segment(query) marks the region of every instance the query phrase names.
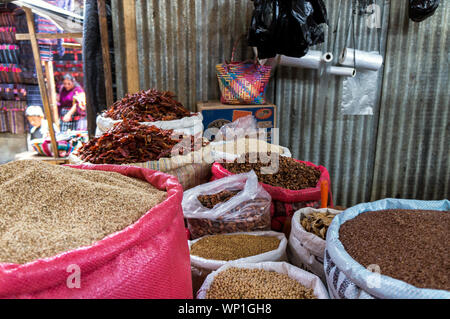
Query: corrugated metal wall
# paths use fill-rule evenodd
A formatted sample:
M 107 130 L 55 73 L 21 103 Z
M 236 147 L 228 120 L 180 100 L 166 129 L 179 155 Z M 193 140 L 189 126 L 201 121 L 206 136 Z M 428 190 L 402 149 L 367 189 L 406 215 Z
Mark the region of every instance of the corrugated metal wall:
M 438 199 L 450 198 L 450 109 L 449 60 L 450 36 L 449 32 L 450 10 L 450 1 L 441 1 L 440 7 L 433 17 L 421 23 L 415 23 L 409 20 L 406 13 L 407 9 L 407 1 L 391 1 L 392 5 L 389 23 L 387 51 L 383 84 L 377 143 L 376 161 L 371 199 L 387 197 Z
M 381 29 L 368 29 L 364 17 L 358 17 L 356 24 L 356 48 L 369 51 L 380 51 L 386 59 L 386 70 L 381 69 L 376 90 L 379 102 L 374 109 L 374 116 L 346 116 L 339 114 L 343 78 L 333 76 L 319 78 L 316 71 L 281 67 L 277 69 L 268 89 L 267 97 L 279 107 L 278 125 L 281 129 L 280 143 L 290 148 L 294 157 L 326 166 L 331 174 L 335 202 L 346 206 L 383 197 L 411 197 L 429 199 L 449 197 L 449 114 L 448 55 L 445 50 L 448 44 L 449 3 L 443 1 L 435 16 L 418 25 L 408 21 L 406 1 L 376 0 L 381 9 Z M 238 0 L 180 0 L 176 1 L 136 0 L 136 14 L 138 43 L 139 79 L 141 89 L 153 87 L 175 91 L 182 104 L 194 110 L 197 102 L 220 97 L 214 65 L 230 58 L 234 40 L 247 31 L 253 8 L 253 2 Z M 326 0 L 330 23 L 325 43 L 313 49 L 333 52 L 336 61 L 348 38 L 348 28 L 351 17 L 351 0 Z M 126 80 L 122 1 L 112 0 L 117 94 L 119 98 L 127 91 Z M 243 42 L 238 48 L 237 58 L 246 58 L 252 54 Z

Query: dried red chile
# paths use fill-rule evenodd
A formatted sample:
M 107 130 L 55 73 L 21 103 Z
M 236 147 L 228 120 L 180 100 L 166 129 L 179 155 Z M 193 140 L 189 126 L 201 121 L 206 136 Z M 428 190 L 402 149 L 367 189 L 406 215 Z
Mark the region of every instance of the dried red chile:
M 152 89 L 147 90 L 133 94 L 128 94 L 122 99 L 117 101 L 106 111 L 105 116 L 113 119 L 114 120 L 120 120 L 125 118 L 129 120 L 135 120 L 139 122 L 169 121 L 192 116 L 191 112 L 184 108 L 182 104 L 174 99 L 173 100 L 174 94 L 168 91 L 162 92 Z
M 229 171 L 236 174 L 245 173 L 254 170 L 258 177 L 258 181 L 272 186 L 279 187 L 291 190 L 299 190 L 316 187 L 321 175 L 320 170 L 302 163 L 300 163 L 291 158 L 279 156 L 279 164 L 278 171 L 273 174 L 262 174 L 260 168 L 269 167 L 271 163 L 261 163 L 259 160 L 259 155 L 256 163 L 249 163 L 249 154 L 248 153 L 244 155 L 245 157 L 245 163 L 238 163 L 243 159 L 237 159 L 233 162 L 229 163 L 222 163 L 223 167 Z M 270 152 L 266 154 L 270 157 Z M 253 155 L 251 158 L 256 158 Z
M 211 209 L 216 205 L 219 203 L 226 202 L 239 193 L 239 191 L 231 191 L 225 190 L 223 191 L 215 194 L 207 195 L 200 195 L 197 197 L 201 204 L 205 207 Z
M 83 160 L 95 164 L 115 164 L 136 163 L 157 160 L 164 157 L 170 157 L 176 149 L 176 155 L 184 155 L 192 151 L 196 151 L 207 144 L 204 140 L 198 141 L 192 136 L 186 139 L 181 136 L 177 136 L 173 134 L 173 130 L 162 130 L 154 126 L 143 125 L 135 121 L 125 120 L 114 125 L 110 130 L 99 137 L 92 139 L 78 150 L 77 156 Z

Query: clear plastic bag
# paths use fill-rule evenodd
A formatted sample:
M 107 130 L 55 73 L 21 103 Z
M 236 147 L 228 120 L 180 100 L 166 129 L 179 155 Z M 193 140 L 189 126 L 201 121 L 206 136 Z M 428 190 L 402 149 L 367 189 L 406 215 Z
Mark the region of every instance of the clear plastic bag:
M 192 240 L 207 235 L 229 233 L 269 230 L 271 222 L 270 215 L 270 209 L 271 197 L 258 182 L 256 174 L 252 171 L 247 173 L 234 175 L 229 177 L 220 179 L 209 183 L 200 185 L 185 192 L 183 198 L 182 204 L 184 216 L 187 220 L 188 227 Z M 240 192 L 225 202 L 216 204 L 212 209 L 203 206 L 197 197 L 200 195 L 210 195 L 225 191 L 238 191 Z
M 215 142 L 229 141 L 234 139 L 248 136 L 249 137 L 262 139 L 266 140 L 265 130 L 259 129 L 257 127 L 257 121 L 253 115 L 246 115 L 248 116 L 241 117 L 230 123 L 223 125 L 215 136 Z M 263 136 L 259 137 L 259 134 L 263 134 Z

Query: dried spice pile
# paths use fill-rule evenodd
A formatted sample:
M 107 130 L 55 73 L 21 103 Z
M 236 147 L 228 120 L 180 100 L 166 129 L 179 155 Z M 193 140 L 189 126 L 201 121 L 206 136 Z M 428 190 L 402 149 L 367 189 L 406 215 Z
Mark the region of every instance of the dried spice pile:
M 258 154 L 252 153 L 246 153 L 244 158 L 239 158 L 230 163 L 223 163 L 223 167 L 229 171 L 236 174 L 249 172 L 249 171 L 254 170 L 260 182 L 273 186 L 280 187 L 291 190 L 299 190 L 316 187 L 322 173 L 316 168 L 298 162 L 291 158 L 280 156 L 271 156 L 271 153 L 264 154 L 272 160 L 272 164 L 268 163 L 262 163 Z M 274 165 L 272 158 L 277 158 L 278 166 L 276 172 L 272 174 L 266 174 L 260 170 Z M 253 159 L 257 159 L 254 164 L 249 162 L 254 160 Z
M 450 211 L 392 210 L 380 210 L 382 211 L 367 212 L 363 213 L 341 225 L 339 233 L 339 238 L 347 252 L 359 263 L 365 267 L 374 264 L 380 265 L 381 274 L 401 280 L 420 288 L 424 288 L 450 290 L 450 257 L 449 253 L 450 249 L 449 233 L 450 227 Z
M 208 143 L 203 140 L 199 140 L 191 136 L 186 139 L 175 137 L 172 130 L 162 130 L 154 126 L 140 124 L 136 121 L 131 121 L 125 120 L 114 125 L 110 130 L 99 137 L 92 139 L 81 147 L 76 154 L 80 158 L 85 161 L 96 164 L 116 164 L 135 163 L 151 161 L 166 157 L 170 157 L 174 154 L 180 155 L 184 155 L 192 151 L 199 149 Z
M 241 234 L 235 235 L 218 235 L 208 236 L 200 239 L 191 246 L 191 255 L 198 256 L 207 259 L 226 261 L 229 261 L 261 254 L 270 251 L 276 250 L 280 244 L 280 240 L 278 238 L 271 236 L 260 236 Z
M 305 287 L 298 282 L 287 275 L 271 271 L 255 269 L 250 269 L 231 267 L 216 275 L 206 295 L 206 299 L 317 299 L 312 289 Z
M 220 203 L 228 201 L 230 199 L 239 193 L 239 191 L 231 191 L 225 190 L 223 191 L 215 194 L 207 195 L 200 195 L 197 197 L 201 204 L 205 207 L 211 209 L 216 205 Z
M 149 210 L 164 200 L 167 195 L 165 191 L 161 191 L 146 182 L 113 172 L 83 170 L 48 164 L 34 160 L 12 162 L 0 166 L 0 262 L 5 262 L 21 264 L 40 258 L 49 257 L 68 250 L 91 244 L 134 223 Z
M 155 89 L 148 89 L 150 90 L 140 92 L 133 94 L 127 94 L 126 96 L 109 107 L 104 116 L 114 119 L 112 120 L 120 120 L 124 119 L 133 120 L 140 122 L 169 121 L 191 116 L 191 113 L 179 102 L 173 99 L 174 95 L 173 93 L 168 91 L 162 92 L 158 91 Z
M 305 230 L 314 234 L 325 240 L 327 231 L 333 219 L 336 215 L 329 213 L 316 212 L 306 215 L 301 214 L 300 221 L 302 226 Z

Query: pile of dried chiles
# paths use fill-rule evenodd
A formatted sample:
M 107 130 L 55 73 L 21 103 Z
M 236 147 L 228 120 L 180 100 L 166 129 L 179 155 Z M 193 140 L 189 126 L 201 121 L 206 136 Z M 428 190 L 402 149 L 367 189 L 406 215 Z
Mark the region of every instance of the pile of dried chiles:
M 207 195 L 200 195 L 197 197 L 201 204 L 205 207 L 211 209 L 216 205 L 220 203 L 225 202 L 229 200 L 233 197 L 239 193 L 239 191 L 231 191 L 225 190 L 223 191 L 215 194 Z
M 105 116 L 113 119 L 114 120 L 120 120 L 124 119 L 133 120 L 140 122 L 169 121 L 192 116 L 191 112 L 184 108 L 182 104 L 174 99 L 174 93 L 167 91 L 161 92 L 155 89 L 148 89 L 150 90 L 140 92 L 133 94 L 128 94 L 122 99 L 117 101 L 106 111 Z
M 280 156 L 276 153 L 273 157 L 270 152 L 263 155 L 273 162 L 265 163 L 260 162 L 260 153 L 248 153 L 244 154 L 245 158 L 241 157 L 230 163 L 223 163 L 223 167 L 229 171 L 236 174 L 245 173 L 254 170 L 260 182 L 276 187 L 280 187 L 291 190 L 299 190 L 316 187 L 321 175 L 320 170 L 302 163 L 298 162 L 291 158 Z M 274 174 L 264 174 L 267 172 L 261 171 L 264 168 L 274 167 Z M 273 160 L 277 158 L 275 162 Z M 277 164 L 277 168 L 274 164 Z
M 184 155 L 190 152 L 195 151 L 208 144 L 206 140 L 199 140 L 193 136 L 186 139 L 173 133 L 173 130 L 162 130 L 154 126 L 143 125 L 136 121 L 131 121 L 125 120 L 114 125 L 110 130 L 99 137 L 92 139 L 81 147 L 76 155 L 83 160 L 95 164 L 115 164 L 136 163 L 156 160 L 166 157 L 170 157 L 174 154 L 179 155 Z

